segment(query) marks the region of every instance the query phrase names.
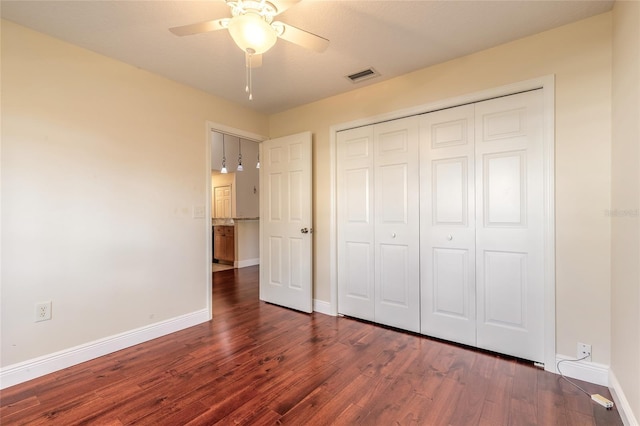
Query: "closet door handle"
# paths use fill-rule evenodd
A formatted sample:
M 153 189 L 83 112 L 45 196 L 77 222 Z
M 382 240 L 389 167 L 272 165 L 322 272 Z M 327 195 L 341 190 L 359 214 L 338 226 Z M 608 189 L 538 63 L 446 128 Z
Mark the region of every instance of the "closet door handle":
M 453 240 L 453 236 L 449 234 L 447 238 L 447 240 L 451 241 Z
M 391 234 L 392 239 L 393 238 L 397 238 L 395 237 L 397 236 L 395 232 Z
M 307 228 L 303 228 L 299 231 L 301 231 L 301 233 L 305 234 L 309 233 L 309 229 Z

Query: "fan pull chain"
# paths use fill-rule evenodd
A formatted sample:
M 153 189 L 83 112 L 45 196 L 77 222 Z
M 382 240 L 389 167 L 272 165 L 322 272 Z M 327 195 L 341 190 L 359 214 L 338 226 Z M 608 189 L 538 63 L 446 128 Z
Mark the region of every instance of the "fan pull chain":
M 249 70 L 250 66 L 249 62 L 250 60 L 248 56 L 246 59 L 245 67 L 246 65 L 246 71 L 245 75 L 246 81 L 245 92 L 248 93 L 249 93 Z
M 252 59 L 253 53 L 252 49 L 247 49 L 246 68 L 246 83 L 245 90 L 249 95 L 249 100 L 252 100 Z

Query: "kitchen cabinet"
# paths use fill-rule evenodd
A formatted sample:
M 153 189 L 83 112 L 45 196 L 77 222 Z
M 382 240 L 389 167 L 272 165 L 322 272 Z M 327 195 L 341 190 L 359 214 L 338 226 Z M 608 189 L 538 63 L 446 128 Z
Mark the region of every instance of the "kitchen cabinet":
M 214 230 L 213 234 L 214 238 L 214 258 L 220 261 L 231 262 L 235 262 L 235 245 L 234 226 L 214 226 Z

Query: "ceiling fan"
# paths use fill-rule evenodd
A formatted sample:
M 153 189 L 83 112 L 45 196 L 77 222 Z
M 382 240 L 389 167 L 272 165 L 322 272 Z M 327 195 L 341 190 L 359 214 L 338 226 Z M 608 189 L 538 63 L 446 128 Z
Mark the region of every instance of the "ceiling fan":
M 329 40 L 282 22 L 272 20 L 278 15 L 301 0 L 224 0 L 231 10 L 231 18 L 223 18 L 170 28 L 171 33 L 180 36 L 184 36 L 220 30 L 228 29 L 231 36 L 240 49 L 244 51 L 247 59 L 247 68 L 262 66 L 262 54 L 270 49 L 275 43 L 278 37 L 316 52 L 323 52 L 328 46 Z

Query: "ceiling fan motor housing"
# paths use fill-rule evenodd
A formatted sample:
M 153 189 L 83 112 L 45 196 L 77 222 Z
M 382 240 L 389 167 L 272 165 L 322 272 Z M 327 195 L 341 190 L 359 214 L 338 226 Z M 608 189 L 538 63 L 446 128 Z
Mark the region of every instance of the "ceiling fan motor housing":
M 243 15 L 233 17 L 229 23 L 228 29 L 234 41 L 243 51 L 255 54 L 262 54 L 271 48 L 275 43 L 277 39 L 277 33 L 269 24 L 258 15 L 252 12 L 248 12 Z
M 278 12 L 276 7 L 271 3 L 266 1 L 244 0 L 234 0 L 232 1 L 227 1 L 227 5 L 231 8 L 232 16 L 240 16 L 249 13 L 254 13 L 258 15 L 268 23 L 272 22 L 274 17 Z
M 233 16 L 228 24 L 228 29 L 235 43 L 245 52 L 251 54 L 261 54 L 269 50 L 276 43 L 278 35 L 278 30 L 271 25 L 274 16 L 277 12 L 276 8 L 271 3 L 264 1 L 240 0 L 226 2 L 231 8 Z

